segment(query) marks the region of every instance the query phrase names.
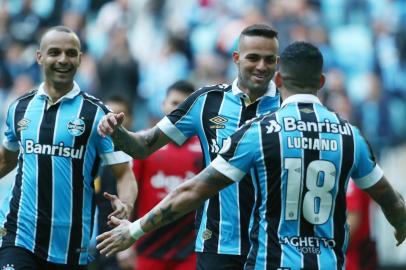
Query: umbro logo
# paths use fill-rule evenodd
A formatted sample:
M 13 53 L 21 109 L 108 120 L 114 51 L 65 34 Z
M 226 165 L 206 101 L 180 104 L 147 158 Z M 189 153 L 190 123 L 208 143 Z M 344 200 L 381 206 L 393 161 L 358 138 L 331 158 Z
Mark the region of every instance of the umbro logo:
M 274 120 L 271 120 L 269 121 L 270 125 L 265 128 L 267 128 L 267 132 L 266 133 L 268 134 L 276 132 L 280 132 L 282 128 L 281 127 L 278 122 Z
M 215 125 L 208 126 L 212 129 L 224 129 L 225 127 L 224 123 L 228 122 L 228 119 L 224 117 L 218 115 L 208 120 Z
M 17 131 L 26 130 L 28 127 L 31 121 L 28 119 L 24 118 L 20 120 L 17 124 L 19 127 L 18 126 Z
M 300 109 L 300 111 L 307 114 L 315 112 L 311 109 L 307 108 L 302 108 L 304 109 Z

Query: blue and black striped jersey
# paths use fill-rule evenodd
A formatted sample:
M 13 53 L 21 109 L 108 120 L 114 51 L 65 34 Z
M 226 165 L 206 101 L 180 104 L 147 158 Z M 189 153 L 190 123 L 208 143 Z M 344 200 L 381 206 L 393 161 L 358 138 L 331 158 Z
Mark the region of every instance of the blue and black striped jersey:
M 199 137 L 202 147 L 206 166 L 215 158 L 222 146 L 224 140 L 248 120 L 260 115 L 272 112 L 280 107 L 280 96 L 274 84 L 270 84 L 268 91 L 265 95 L 254 102 L 250 103 L 247 96 L 237 87 L 237 80 L 231 85 L 222 84 L 200 89 L 187 98 L 177 109 L 158 123 L 158 127 L 170 138 L 178 144 L 184 143 L 186 139 L 195 135 Z M 195 250 L 201 252 L 209 252 L 222 254 L 243 255 L 248 254 L 250 244 L 248 236 L 250 216 L 254 200 L 254 189 L 248 175 L 246 180 L 222 190 L 219 194 L 206 201 L 202 208 L 198 210 L 196 217 L 197 237 Z
M 348 229 L 346 221 L 346 191 L 349 178 L 352 177 L 360 188 L 369 188 L 382 178 L 383 172 L 376 163 L 368 144 L 357 129 L 328 110 L 312 95 L 294 95 L 284 101 L 280 110 L 274 113 L 257 118 L 241 128 L 227 140 L 219 155 L 211 164 L 214 168 L 234 181 L 240 181 L 247 172 L 252 175 L 256 193 L 256 200 L 253 216 L 253 223 L 250 233 L 252 244 L 245 267 L 247 269 L 344 269 L 345 255 L 348 237 Z
M 98 121 L 108 110 L 99 100 L 82 92 L 75 83 L 73 89 L 56 103 L 51 105 L 42 85 L 36 90 L 25 95 L 14 102 L 9 108 L 6 122 L 7 128 L 3 144 L 8 150 L 19 151 L 17 172 L 15 182 L 9 195 L 0 206 L 0 226 L 3 232 L 0 242 L 1 246 L 18 246 L 28 249 L 41 258 L 54 263 L 78 265 L 88 264 L 88 248 L 91 235 L 95 207 L 93 193 L 94 189 L 93 180 L 102 161 L 105 165 L 127 162 L 131 159 L 122 152 L 115 152 L 111 138 L 102 138 L 97 132 Z

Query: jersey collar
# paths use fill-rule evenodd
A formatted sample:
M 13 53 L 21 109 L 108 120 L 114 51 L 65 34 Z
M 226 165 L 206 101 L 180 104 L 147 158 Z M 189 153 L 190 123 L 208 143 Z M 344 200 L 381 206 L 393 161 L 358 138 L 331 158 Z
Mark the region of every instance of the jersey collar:
M 60 102 L 64 99 L 72 99 L 77 96 L 80 92 L 80 89 L 77 83 L 75 82 L 73 82 L 73 87 L 68 93 L 63 96 L 58 100 L 53 104 L 55 104 Z M 49 101 L 50 98 L 48 94 L 46 92 L 44 88 L 44 82 L 40 84 L 37 95 L 46 97 Z
M 252 103 L 248 95 L 241 90 L 238 86 L 238 78 L 237 78 L 233 81 L 232 86 L 232 93 L 236 96 L 242 97 L 244 101 L 249 104 Z M 275 97 L 276 95 L 276 86 L 272 80 L 271 80 L 268 86 L 268 90 L 264 95 L 264 96 Z M 262 98 L 262 96 L 259 98 L 258 99 Z
M 318 97 L 314 95 L 308 94 L 296 94 L 291 96 L 290 96 L 283 101 L 281 105 L 281 107 L 282 107 L 290 103 L 316 103 L 321 104 L 321 103 Z

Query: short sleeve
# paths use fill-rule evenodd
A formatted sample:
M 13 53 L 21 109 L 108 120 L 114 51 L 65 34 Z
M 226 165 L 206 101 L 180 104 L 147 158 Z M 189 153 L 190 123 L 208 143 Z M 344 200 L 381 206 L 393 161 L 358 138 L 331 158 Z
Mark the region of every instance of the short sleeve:
M 365 189 L 370 187 L 377 183 L 383 176 L 383 171 L 376 162 L 375 157 L 371 148 L 366 139 L 362 136 L 357 128 L 352 127 L 354 133 L 355 149 L 355 165 L 351 176 L 358 187 L 362 189 Z
M 98 114 L 96 119 L 93 132 L 96 137 L 96 147 L 100 157 L 103 165 L 111 165 L 123 163 L 128 162 L 132 160 L 132 158 L 124 152 L 116 149 L 110 136 L 102 137 L 97 132 L 97 124 L 105 114 L 102 110 L 98 110 Z
M 19 150 L 19 144 L 15 129 L 14 120 L 15 110 L 16 106 L 15 103 L 9 107 L 6 118 L 6 123 L 4 133 L 4 137 L 3 144 L 4 146 L 7 150 L 15 152 Z
M 197 91 L 192 94 L 173 111 L 167 116 L 157 123 L 157 127 L 174 142 L 179 145 L 181 145 L 189 138 L 197 134 L 197 127 L 200 122 L 202 110 L 204 103 L 205 96 L 207 95 L 207 90 L 203 88 Z
M 253 147 L 254 144 L 259 141 L 257 129 L 257 123 L 251 123 L 244 126 L 238 130 L 232 136 L 227 138 L 223 145 L 222 149 L 220 150 L 219 154 L 211 164 L 215 169 L 235 182 L 241 181 L 253 165 L 255 161 L 256 151 L 259 147 Z

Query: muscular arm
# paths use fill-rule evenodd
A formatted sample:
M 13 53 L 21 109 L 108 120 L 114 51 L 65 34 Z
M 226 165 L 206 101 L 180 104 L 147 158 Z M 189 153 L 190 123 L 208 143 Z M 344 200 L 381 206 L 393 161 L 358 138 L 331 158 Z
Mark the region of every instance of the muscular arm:
M 382 177 L 383 178 L 373 186 L 363 191 L 367 192 L 373 199 L 373 200 L 379 204 L 385 216 L 389 222 L 396 230 L 395 236 L 398 241 L 397 245 L 402 243 L 406 237 L 406 212 L 405 203 L 403 197 L 396 191 L 393 188 L 386 178 Z
M 133 206 L 138 194 L 138 186 L 133 173 L 131 167 L 129 163 L 122 163 L 118 164 L 110 165 L 117 182 L 117 190 L 119 201 L 116 202 L 118 203 L 122 202 L 125 206 L 123 213 L 125 213 L 125 218 L 129 218 L 133 213 Z M 115 213 L 120 211 L 119 206 L 120 205 L 116 206 L 116 211 L 110 214 L 116 216 Z
M 148 213 L 140 219 L 141 225 L 144 232 L 149 232 L 174 221 L 189 212 L 199 207 L 205 200 L 218 193 L 220 190 L 234 182 L 210 166 L 196 176 L 179 186 L 166 197 Z
M 125 117 L 124 113 L 114 114 L 116 113 L 107 113 L 101 120 L 98 126 L 98 133 L 102 136 L 110 135 L 112 138 L 115 145 L 121 150 L 125 152 L 134 158 L 139 159 L 143 159 L 147 157 L 158 149 L 167 144 L 170 140 L 158 127 L 154 127 L 145 131 L 135 132 L 131 132 L 127 130 L 121 125 Z
M 8 150 L 2 146 L 0 148 L 0 178 L 4 177 L 6 175 L 12 170 L 14 169 L 17 163 L 18 155 L 19 152 L 13 152 Z
M 232 181 L 210 166 L 209 166 L 198 175 L 182 184 L 169 194 L 156 206 L 139 220 L 132 224 L 126 220 L 120 220 L 111 218 L 116 228 L 97 237 L 97 241 L 101 242 L 97 246 L 101 253 L 107 256 L 111 256 L 119 251 L 126 249 L 132 245 L 135 241 L 130 232 L 130 226 L 131 226 L 139 223 L 143 232 L 149 232 L 156 229 L 177 219 L 200 206 L 206 199 L 212 196 L 225 187 L 233 183 Z
M 122 127 L 118 128 L 111 136 L 115 145 L 121 150 L 125 152 L 134 158 L 139 159 L 143 159 L 149 156 L 149 155 L 168 143 L 171 140 L 156 126 L 152 128 L 145 131 L 131 132 Z

